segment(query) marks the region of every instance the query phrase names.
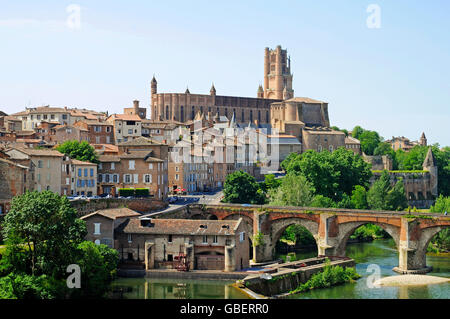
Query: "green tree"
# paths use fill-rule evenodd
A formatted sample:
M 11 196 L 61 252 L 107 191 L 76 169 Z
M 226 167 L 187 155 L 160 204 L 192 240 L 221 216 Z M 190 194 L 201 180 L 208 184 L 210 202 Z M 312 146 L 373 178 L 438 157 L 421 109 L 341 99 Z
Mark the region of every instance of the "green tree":
M 378 147 L 382 140 L 378 133 L 375 131 L 364 130 L 359 137 L 359 138 L 361 145 L 361 150 L 367 155 L 374 155 L 374 150 Z
M 310 205 L 312 207 L 331 208 L 335 206 L 335 203 L 331 198 L 323 196 L 324 195 L 315 195 Z
M 330 198 L 336 201 L 341 201 L 344 193 L 350 195 L 355 185 L 359 185 L 368 186 L 371 175 L 370 165 L 364 161 L 362 157 L 344 148 L 339 148 L 333 152 L 324 151 L 319 153 L 313 150 L 309 150 L 302 154 L 287 157 L 287 162 L 283 163 L 287 172 L 303 175 L 313 187 L 316 195 L 322 195 Z
M 450 213 L 450 197 L 445 197 L 442 195 L 440 195 L 436 200 L 435 205 L 431 206 L 430 208 L 430 212 L 439 213 L 446 213 L 444 212 Z
M 440 149 L 438 144 L 436 144 L 431 146 L 433 154 L 436 160 L 436 164 L 438 169 L 438 188 L 439 194 L 446 196 L 450 196 L 450 147 L 445 147 Z M 395 160 L 398 164 L 398 169 L 403 170 L 423 170 L 423 165 L 429 146 L 415 145 L 410 151 L 406 152 L 402 150 L 397 150 L 395 153 Z
M 371 209 L 380 210 L 402 210 L 407 207 L 407 203 L 404 186 L 402 180 L 397 181 L 395 185 L 391 188 L 390 176 L 388 171 L 384 170 L 381 175 L 379 179 L 374 183 L 367 193 L 367 200 L 368 204 Z
M 304 176 L 300 175 L 292 174 L 287 174 L 282 180 L 281 184 L 278 188 L 274 189 L 269 192 L 270 198 L 270 204 L 278 206 L 306 206 L 310 205 L 312 198 L 313 193 L 313 189 L 311 185 Z
M 227 175 L 224 185 L 224 201 L 228 203 L 238 203 L 259 204 L 263 204 L 265 200 L 264 194 L 259 190 L 259 186 L 254 177 L 243 171 L 239 170 Z
M 4 238 L 14 240 L 17 249 L 26 248 L 20 253 L 24 253 L 30 266 L 30 275 L 36 275 L 45 274 L 59 278 L 65 275 L 66 267 L 76 259 L 76 246 L 82 242 L 87 232 L 85 222 L 77 218 L 76 211 L 71 207 L 69 202 L 65 196 L 60 196 L 50 191 L 37 192 L 33 191 L 13 198 L 11 207 L 2 225 Z M 23 265 L 12 259 L 13 266 L 21 269 Z M 10 258 L 7 254 L 4 258 Z
M 365 188 L 364 187 L 360 185 L 355 185 L 354 190 L 353 189 L 351 198 L 352 206 L 356 209 L 368 209 L 367 196 L 367 192 Z
M 57 150 L 62 153 L 63 153 L 73 159 L 95 163 L 99 163 L 97 154 L 92 146 L 86 141 L 79 142 L 75 140 L 69 140 L 57 146 Z
M 261 187 L 262 185 L 263 190 L 267 192 L 268 191 L 271 189 L 277 188 L 279 187 L 281 183 L 281 179 L 277 179 L 274 174 L 269 174 L 265 175 L 265 180 L 262 184 Z
M 75 290 L 72 297 L 96 297 L 103 296 L 108 289 L 111 281 L 115 276 L 116 269 L 119 259 L 119 255 L 117 251 L 108 247 L 105 245 L 97 245 L 89 241 L 84 241 L 78 245 L 79 258 L 77 263 L 80 267 L 81 271 L 81 284 L 82 290 Z

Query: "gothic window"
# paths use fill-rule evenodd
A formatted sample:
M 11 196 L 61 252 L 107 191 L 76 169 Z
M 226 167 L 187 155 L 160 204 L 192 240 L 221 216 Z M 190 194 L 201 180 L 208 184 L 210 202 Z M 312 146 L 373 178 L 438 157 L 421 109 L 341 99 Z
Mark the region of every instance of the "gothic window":
M 203 106 L 200 106 L 200 112 L 203 113 Z
M 184 108 L 182 105 L 180 108 L 180 121 L 183 122 L 184 122 Z
M 258 114 L 258 123 L 261 123 L 261 112 L 259 109 Z
M 269 123 L 269 111 L 266 111 L 266 122 Z
M 191 115 L 191 119 L 194 120 L 195 116 L 195 111 L 194 106 L 192 106 Z
M 227 118 L 228 116 L 228 111 L 226 107 L 225 110 L 225 114 L 224 114 Z
M 253 120 L 253 113 L 251 109 L 250 111 L 250 122 L 254 121 Z
M 169 108 L 167 104 L 166 107 L 166 113 L 165 111 L 166 115 L 165 113 L 166 117 L 167 121 L 169 118 Z

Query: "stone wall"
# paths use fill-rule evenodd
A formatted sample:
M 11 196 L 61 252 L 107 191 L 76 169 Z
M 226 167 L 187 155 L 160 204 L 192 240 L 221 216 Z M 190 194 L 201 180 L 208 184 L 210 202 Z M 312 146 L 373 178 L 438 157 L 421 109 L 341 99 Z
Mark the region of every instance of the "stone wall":
M 103 199 L 79 200 L 71 201 L 71 206 L 78 211 L 78 216 L 80 217 L 96 211 L 104 209 L 126 207 L 132 210 L 136 211 L 140 213 L 150 213 L 157 210 L 165 208 L 169 205 L 164 202 L 158 200 L 152 199 L 115 199 L 101 198 Z

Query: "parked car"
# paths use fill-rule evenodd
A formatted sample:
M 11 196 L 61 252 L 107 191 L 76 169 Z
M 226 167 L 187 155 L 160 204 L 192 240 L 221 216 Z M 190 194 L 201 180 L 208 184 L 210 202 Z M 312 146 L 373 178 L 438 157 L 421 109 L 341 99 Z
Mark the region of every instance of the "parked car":
M 174 197 L 169 197 L 168 200 L 169 203 L 175 203 L 178 199 L 178 197 L 176 196 L 172 196 Z

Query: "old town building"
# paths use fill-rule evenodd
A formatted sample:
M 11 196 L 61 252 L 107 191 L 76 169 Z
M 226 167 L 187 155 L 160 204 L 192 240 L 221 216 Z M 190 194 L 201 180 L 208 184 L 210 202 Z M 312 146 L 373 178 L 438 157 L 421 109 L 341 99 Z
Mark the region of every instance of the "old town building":
M 32 164 L 24 165 L 12 160 L 4 152 L 0 156 L 0 215 L 7 213 L 10 208 L 12 197 L 23 194 L 27 191 L 30 191 L 34 189 L 34 168 Z
M 64 124 L 73 125 L 77 120 L 90 119 L 95 120 L 97 119 L 105 119 L 105 113 L 98 112 L 84 109 L 69 108 L 67 107 L 62 108 L 58 107 L 43 106 L 41 107 L 36 107 L 28 108 L 24 111 L 10 115 L 22 120 L 22 130 L 33 130 L 43 121 L 56 122 L 59 124 Z
M 424 133 L 423 132 L 419 140 L 420 141 L 412 141 L 407 138 L 403 136 L 399 137 L 392 137 L 392 139 L 385 142 L 389 143 L 394 151 L 401 149 L 404 151 L 408 151 L 416 145 L 427 146 L 427 140 Z
M 43 149 L 21 148 L 12 148 L 4 152 L 12 159 L 12 160 L 29 168 L 31 162 L 35 170 L 35 182 L 36 184 L 34 189 L 38 191 L 50 190 L 61 195 L 62 187 L 62 167 L 64 154 L 61 153 L 55 150 Z
M 112 124 L 114 128 L 114 143 L 117 144 L 131 140 L 136 138 L 142 136 L 142 119 L 138 115 L 130 114 L 114 114 L 109 116 L 106 121 Z
M 176 257 L 183 253 L 187 258 L 190 269 L 234 271 L 245 269 L 249 266 L 249 241 L 242 220 L 197 220 L 175 219 L 145 219 L 129 218 L 116 228 L 114 237 L 115 241 L 114 247 L 118 250 L 122 262 L 140 263 L 147 269 L 159 268 L 172 269 L 178 264 Z
M 114 229 L 128 218 L 140 216 L 142 215 L 125 207 L 123 208 L 119 208 L 99 210 L 80 218 L 86 222 L 87 232 L 86 240 L 91 241 L 97 244 L 103 244 L 112 248 L 119 249 L 115 247 L 114 234 Z
M 103 155 L 99 156 L 100 165 L 98 171 L 98 194 L 110 194 L 114 195 L 118 194 L 118 189 L 123 188 L 148 188 L 150 195 L 160 199 L 165 199 L 168 193 L 168 145 L 157 142 L 145 137 L 140 137 L 119 144 L 117 154 Z
M 82 120 L 75 122 L 73 126 L 81 128 L 87 131 L 88 141 L 91 144 L 114 144 L 114 125 L 109 122 L 104 122 L 96 120 Z

